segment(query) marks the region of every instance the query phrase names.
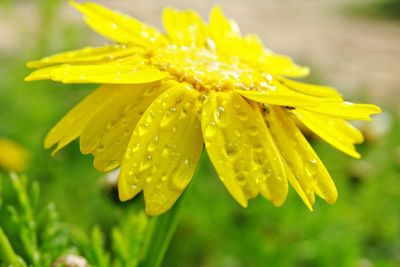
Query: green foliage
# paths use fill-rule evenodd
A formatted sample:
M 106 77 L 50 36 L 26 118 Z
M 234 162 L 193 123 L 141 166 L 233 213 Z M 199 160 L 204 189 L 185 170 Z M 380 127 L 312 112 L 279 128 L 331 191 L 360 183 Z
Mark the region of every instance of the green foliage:
M 0 262 L 11 264 L 15 259 L 19 259 L 19 266 L 50 266 L 52 262 L 69 248 L 70 242 L 66 228 L 60 223 L 58 214 L 55 209 L 53 204 L 51 203 L 43 207 L 39 205 L 39 186 L 37 182 L 33 182 L 28 185 L 26 177 L 13 174 L 9 177 L 9 181 L 2 181 L 3 185 L 10 186 L 14 190 L 7 190 L 9 194 L 4 200 L 1 212 L 2 221 L 1 226 L 5 232 L 0 233 L 2 241 L 2 247 L 5 253 L 0 254 Z
M 13 174 L 1 180 L 0 184 L 4 186 L 7 193 L 3 207 L 0 211 L 1 218 L 0 233 L 0 266 L 32 266 L 36 267 L 47 266 L 62 266 L 70 255 L 81 255 L 90 266 L 103 267 L 113 267 L 160 266 L 166 250 L 177 223 L 178 205 L 174 207 L 170 213 L 150 220 L 143 212 L 137 212 L 133 210 L 127 210 L 125 215 L 121 219 L 120 225 L 113 226 L 110 232 L 106 234 L 96 224 L 89 233 L 78 227 L 69 226 L 61 222 L 53 203 L 48 204 L 43 207 L 40 201 L 39 186 L 37 181 L 29 182 L 25 176 L 18 176 Z

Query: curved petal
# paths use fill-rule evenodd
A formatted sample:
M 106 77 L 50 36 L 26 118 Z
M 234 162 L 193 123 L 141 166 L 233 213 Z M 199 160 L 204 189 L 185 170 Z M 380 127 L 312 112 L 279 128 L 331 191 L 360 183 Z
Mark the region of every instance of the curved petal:
M 370 116 L 373 114 L 377 114 L 381 112 L 381 110 L 378 106 L 371 104 L 357 104 L 349 102 L 335 102 L 331 103 L 321 103 L 320 105 L 313 107 L 303 107 L 303 108 L 313 112 L 336 118 L 344 119 L 349 120 L 365 120 L 369 121 L 371 120 Z
M 70 0 L 71 5 L 72 5 L 82 13 L 84 14 L 85 20 L 89 26 L 100 34 L 118 43 L 132 43 L 146 47 L 146 45 L 153 44 L 158 44 L 160 45 L 168 43 L 167 39 L 156 29 L 126 15 L 113 11 L 98 4 L 90 2 L 80 4 L 74 1 Z
M 300 185 L 303 192 L 298 192 L 308 207 L 314 202 L 314 192 L 331 204 L 335 202 L 337 198 L 337 190 L 329 174 L 324 165 L 300 131 L 297 127 L 294 122 L 281 107 L 269 106 L 269 112 L 265 113 L 265 118 L 275 139 L 278 140 L 277 145 L 284 156 L 285 160 L 293 175 Z M 305 194 L 306 199 L 303 198 Z
M 79 103 L 71 110 L 50 130 L 45 139 L 45 148 L 49 148 L 58 143 L 57 147 L 53 153 L 56 152 L 78 137 L 88 122 L 101 107 L 106 104 L 118 95 L 118 91 L 119 87 L 115 85 L 103 85 L 97 89 Z
M 139 84 L 156 82 L 161 80 L 168 76 L 168 72 L 162 72 L 157 69 L 148 67 L 145 68 L 139 63 L 135 65 L 113 65 L 109 64 L 97 65 L 58 65 L 36 70 L 24 79 L 27 81 L 41 80 L 50 79 L 54 81 L 58 81 L 64 83 L 92 83 L 115 84 Z
M 272 52 L 265 48 L 258 36 L 251 34 L 241 36 L 238 25 L 232 20 L 226 18 L 221 9 L 217 6 L 212 11 L 210 15 L 210 21 L 208 30 L 211 37 L 215 43 L 216 49 L 220 54 L 239 57 L 248 64 L 263 71 L 290 77 L 303 77 L 309 75 L 309 68 L 297 65 L 289 57 L 272 53 Z
M 296 110 L 292 110 L 292 112 L 300 122 L 317 135 L 331 145 L 337 149 L 355 158 L 359 158 L 361 157 L 359 153 L 357 153 L 353 144 L 362 142 L 363 138 L 361 133 L 342 119 L 337 119 L 331 118 L 317 114 L 305 110 L 297 109 Z
M 293 80 L 287 79 L 283 77 L 278 77 L 277 79 L 286 86 L 290 89 L 298 92 L 301 93 L 313 96 L 320 97 L 334 97 L 338 99 L 338 100 L 342 100 L 342 98 L 339 92 L 334 88 L 327 86 L 316 85 L 298 82 Z
M 82 132 L 80 140 L 80 144 L 81 152 L 85 154 L 91 153 L 95 156 L 94 165 L 98 171 L 108 171 L 119 166 L 133 131 L 137 123 L 150 104 L 165 90 L 173 83 L 168 82 L 161 85 L 129 85 L 119 86 L 118 94 L 114 99 L 103 105 L 89 121 Z
M 205 43 L 206 37 L 206 28 L 204 23 L 197 13 L 189 10 L 183 11 L 178 11 L 172 8 L 165 8 L 163 12 L 163 21 L 164 27 L 168 35 L 172 40 L 175 44 L 186 46 L 192 46 L 203 47 Z
M 184 190 L 190 181 L 200 157 L 203 143 L 201 133 L 200 122 L 198 114 L 201 102 L 197 101 L 199 93 L 187 85 L 181 84 L 166 91 L 153 102 L 143 115 L 137 125 L 130 140 L 127 150 L 124 156 L 118 181 L 119 198 L 124 201 L 133 197 L 143 189 L 144 193 L 146 206 L 146 212 L 151 215 L 161 214 L 170 208 Z
M 270 72 L 274 74 L 282 75 L 288 77 L 299 78 L 304 77 L 308 75 L 310 71 L 307 66 L 302 66 L 298 65 L 289 57 L 284 55 L 276 54 L 269 52 L 265 52 L 259 56 L 253 64 L 255 64 L 265 72 Z
M 40 68 L 47 67 L 52 65 L 65 64 L 78 64 L 83 65 L 105 63 L 135 54 L 142 55 L 144 54 L 144 49 L 137 47 L 128 47 L 124 45 L 108 45 L 100 47 L 86 47 L 82 49 L 64 52 L 47 57 L 41 59 L 37 61 L 31 61 L 26 64 L 30 68 Z
M 300 93 L 290 90 L 282 85 L 277 84 L 266 88 L 268 89 L 262 91 L 248 90 L 240 90 L 236 89 L 235 91 L 246 98 L 254 101 L 267 104 L 284 106 L 295 107 L 312 107 L 320 105 L 321 102 L 326 101 L 337 101 L 336 99 L 326 98 L 321 98 L 308 95 Z
M 253 198 L 259 193 L 271 200 L 276 205 L 282 204 L 287 194 L 287 182 L 282 159 L 264 122 L 259 109 L 257 105 L 251 106 L 238 94 L 234 92 L 216 92 L 211 92 L 202 109 L 202 128 L 207 151 L 212 162 L 220 178 L 230 193 L 241 205 L 246 207 L 248 199 Z

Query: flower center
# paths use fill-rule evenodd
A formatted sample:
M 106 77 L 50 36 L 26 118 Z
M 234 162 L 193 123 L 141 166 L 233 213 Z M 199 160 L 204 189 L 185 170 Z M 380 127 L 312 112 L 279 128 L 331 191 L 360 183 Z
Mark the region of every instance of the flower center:
M 266 77 L 267 74 L 257 71 L 251 68 L 237 57 L 230 57 L 222 56 L 209 49 L 205 48 L 190 47 L 173 45 L 169 45 L 155 52 L 151 58 L 151 63 L 161 70 L 168 72 L 180 82 L 186 82 L 191 84 L 198 90 L 207 92 L 211 90 L 220 91 L 226 91 L 235 89 L 250 90 L 267 86 L 268 79 Z

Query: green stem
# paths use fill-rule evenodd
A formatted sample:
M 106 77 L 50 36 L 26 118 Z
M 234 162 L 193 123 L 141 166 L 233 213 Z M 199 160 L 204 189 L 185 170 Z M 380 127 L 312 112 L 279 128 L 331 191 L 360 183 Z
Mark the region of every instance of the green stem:
M 0 228 L 0 259 L 8 266 L 13 266 L 17 267 L 20 266 L 17 255 L 15 253 L 7 237 L 3 231 L 1 227 Z
M 175 231 L 177 227 L 180 217 L 181 205 L 183 194 L 178 201 L 173 206 L 168 212 L 162 215 L 152 218 L 150 223 L 149 236 L 144 245 L 144 257 L 141 261 L 138 266 L 141 267 L 159 267 L 162 263 L 170 242 Z

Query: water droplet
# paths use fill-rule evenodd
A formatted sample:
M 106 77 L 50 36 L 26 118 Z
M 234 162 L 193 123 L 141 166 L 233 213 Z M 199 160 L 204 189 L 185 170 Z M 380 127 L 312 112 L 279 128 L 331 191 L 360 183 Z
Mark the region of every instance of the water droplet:
M 263 151 L 258 151 L 254 150 L 253 153 L 253 160 L 256 164 L 261 165 L 261 166 L 265 164 L 266 160 L 266 157 L 264 153 L 261 152 Z
M 253 137 L 258 135 L 258 128 L 254 125 L 250 125 L 248 129 L 250 137 L 251 136 L 253 136 Z
M 183 101 L 184 96 L 182 95 L 181 95 L 177 97 L 175 101 L 176 106 L 177 105 Z
M 161 175 L 161 181 L 164 182 L 167 180 L 168 176 L 168 175 L 164 173 L 165 174 Z
M 258 142 L 254 144 L 253 147 L 255 151 L 262 151 L 264 149 L 264 145 L 260 142 Z
M 129 122 L 127 118 L 123 118 L 121 121 L 122 126 L 125 127 L 127 126 Z
M 263 173 L 265 178 L 269 178 L 270 177 L 272 172 L 270 168 L 265 164 L 264 166 L 263 164 L 262 171 Z
M 142 122 L 138 127 L 138 134 L 141 138 L 148 130 L 149 126 L 149 124 L 145 122 Z
M 138 143 L 134 145 L 130 148 L 128 148 L 128 151 L 131 151 L 133 153 L 138 151 L 141 146 L 141 145 L 142 144 Z
M 138 188 L 138 186 L 136 185 L 132 185 L 134 184 L 130 185 L 131 190 L 132 190 L 136 191 Z
M 216 123 L 212 121 L 212 122 L 209 123 L 206 127 L 204 134 L 205 139 L 211 140 L 216 134 L 217 133 L 216 124 Z
M 117 122 L 117 120 L 110 120 L 107 124 L 106 128 L 109 130 L 110 129 L 114 128 L 116 126 Z
M 189 180 L 187 176 L 189 171 L 192 169 L 193 162 L 189 159 L 185 159 L 176 167 L 171 176 L 171 181 L 173 186 L 178 190 L 183 190 L 186 186 Z
M 232 157 L 236 155 L 238 151 L 238 150 L 237 146 L 232 143 L 233 142 L 229 142 L 225 144 L 225 150 L 226 154 L 228 157 Z
M 162 127 L 165 127 L 170 124 L 175 117 L 177 112 L 176 108 L 174 107 L 170 107 L 165 113 L 160 123 L 161 128 Z
M 318 167 L 317 163 L 317 159 L 314 159 L 306 161 L 305 168 L 305 169 L 308 174 L 308 175 L 313 176 L 317 173 Z
M 151 168 L 152 162 L 153 164 L 153 159 L 151 155 L 146 155 L 143 159 L 140 166 L 139 171 L 142 171 L 148 169 L 150 166 Z
M 236 179 L 240 186 L 244 186 L 247 182 L 245 175 L 243 173 L 239 173 L 236 177 Z
M 144 96 L 147 97 L 148 97 L 154 94 L 157 88 L 158 87 L 153 87 L 148 89 L 144 92 Z
M 241 108 L 241 105 L 239 101 L 235 100 L 233 100 L 232 103 L 234 108 L 239 109 Z
M 104 150 L 105 148 L 106 147 L 102 144 L 99 144 L 97 148 L 97 151 L 100 152 Z
M 124 109 L 124 113 L 127 114 L 128 114 L 133 110 L 136 105 L 134 104 L 128 104 Z
M 248 118 L 248 116 L 246 112 L 240 111 L 238 114 L 238 118 L 243 121 L 246 121 Z
M 165 158 L 169 157 L 172 153 L 173 145 L 170 143 L 169 143 L 165 145 L 162 151 L 162 156 Z
M 157 149 L 159 141 L 159 137 L 157 134 L 150 142 L 148 146 L 148 150 L 149 152 L 153 152 Z

